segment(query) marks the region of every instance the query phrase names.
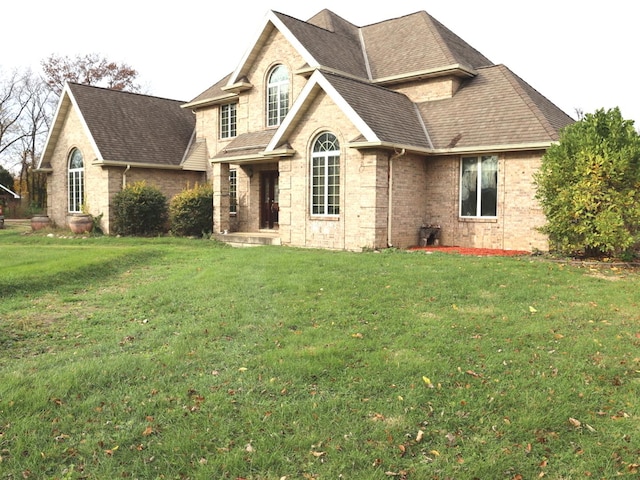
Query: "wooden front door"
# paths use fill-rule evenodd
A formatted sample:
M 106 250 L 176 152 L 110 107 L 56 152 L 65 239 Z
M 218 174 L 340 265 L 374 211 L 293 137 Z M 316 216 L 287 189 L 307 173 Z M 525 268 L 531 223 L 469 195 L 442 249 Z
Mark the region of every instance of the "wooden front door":
M 260 192 L 261 200 L 261 212 L 260 216 L 261 220 L 260 228 L 265 229 L 274 229 L 278 227 L 278 214 L 279 210 L 278 199 L 279 195 L 278 184 L 278 171 L 262 171 L 261 176 Z

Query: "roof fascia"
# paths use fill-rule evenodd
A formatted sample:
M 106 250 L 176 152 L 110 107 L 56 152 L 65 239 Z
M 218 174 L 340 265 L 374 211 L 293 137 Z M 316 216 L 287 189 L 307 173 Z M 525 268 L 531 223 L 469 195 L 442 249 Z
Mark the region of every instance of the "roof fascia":
M 379 142 L 378 137 L 360 116 L 355 111 L 351 106 L 337 91 L 324 75 L 320 71 L 316 71 L 311 76 L 294 103 L 291 109 L 265 149 L 266 152 L 275 150 L 282 140 L 296 124 L 299 114 L 315 96 L 314 94 L 320 89 L 324 91 L 331 99 L 346 115 L 358 130 L 367 140 L 367 142 Z
M 229 94 L 222 95 L 215 97 L 208 98 L 200 101 L 191 102 L 181 105 L 181 108 L 188 108 L 195 109 L 202 108 L 210 106 L 218 105 L 226 103 L 238 97 L 237 93 L 227 93 Z
M 295 154 L 295 150 L 288 148 L 281 149 L 268 152 L 264 152 L 242 155 L 219 158 L 213 158 L 209 160 L 211 164 L 229 163 L 236 164 L 247 164 L 273 162 L 274 159 L 290 157 Z
M 545 150 L 557 142 L 537 142 L 517 144 L 506 144 L 486 145 L 438 149 L 434 148 L 421 148 L 413 146 L 379 141 L 374 142 L 364 141 L 356 141 L 347 143 L 347 147 L 358 149 L 366 149 L 379 148 L 399 150 L 404 150 L 429 156 L 446 155 L 482 154 L 489 153 L 515 152 L 528 151 Z
M 170 165 L 150 163 L 136 162 L 119 161 L 115 161 L 100 159 L 95 159 L 91 164 L 94 165 L 104 167 L 122 167 L 139 168 L 150 169 L 173 170 L 182 170 L 182 165 Z
M 284 24 L 273 11 L 269 10 L 262 22 L 257 34 L 246 51 L 236 69 L 228 80 L 227 87 L 232 88 L 242 78 L 245 65 L 250 62 L 255 51 L 259 50 L 262 46 L 267 36 L 271 31 L 269 24 L 278 30 L 292 45 L 296 50 L 310 66 L 318 66 L 318 63 L 303 46 L 300 42 Z
M 71 103 L 70 97 L 71 95 L 67 83 L 65 85 L 58 101 L 54 115 L 54 120 L 51 127 L 48 132 L 44 145 L 36 170 L 40 170 L 45 159 L 48 155 L 49 148 L 53 149 L 52 145 L 56 142 L 61 130 L 63 120 L 60 116 L 67 112 Z M 67 103 L 65 112 L 62 112 L 65 101 Z
M 440 67 L 432 69 L 417 71 L 406 73 L 400 75 L 385 77 L 373 80 L 372 83 L 379 85 L 387 85 L 416 80 L 452 75 L 468 78 L 476 77 L 477 71 L 460 64 L 453 64 L 444 67 Z
M 12 195 L 14 199 L 19 199 L 21 198 L 20 195 L 14 192 L 8 188 L 1 184 L 0 183 L 0 188 L 4 190 L 8 193 Z
M 80 121 L 92 147 L 101 160 L 102 156 L 81 111 L 68 83 L 65 83 L 56 111 L 52 128 L 49 131 L 42 155 L 38 164 L 38 170 L 41 166 L 43 161 L 51 154 L 50 150 L 54 148 L 53 144 L 57 141 L 62 129 L 63 116 L 69 113 L 70 107 L 65 107 L 63 112 L 63 107 L 67 99 L 71 106 L 77 110 Z M 49 171 L 47 169 L 42 171 Z

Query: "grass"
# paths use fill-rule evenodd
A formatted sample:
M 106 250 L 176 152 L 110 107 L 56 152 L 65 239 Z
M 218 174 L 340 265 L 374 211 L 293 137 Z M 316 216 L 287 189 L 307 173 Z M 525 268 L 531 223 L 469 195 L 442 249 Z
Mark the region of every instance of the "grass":
M 210 241 L 178 239 L 50 238 L 9 229 L 0 232 L 0 478 L 93 479 L 118 478 L 160 479 L 510 479 L 637 478 L 640 458 L 640 307 L 640 278 L 636 272 L 612 267 L 578 267 L 529 258 L 473 257 L 413 252 L 349 253 L 270 247 L 231 249 Z

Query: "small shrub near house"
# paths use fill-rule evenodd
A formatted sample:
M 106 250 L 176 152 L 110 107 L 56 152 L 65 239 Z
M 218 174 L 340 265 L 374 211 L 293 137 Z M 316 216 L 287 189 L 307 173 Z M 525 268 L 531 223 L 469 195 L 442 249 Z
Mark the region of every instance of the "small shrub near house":
M 185 190 L 171 199 L 169 210 L 171 227 L 171 233 L 180 236 L 198 236 L 212 233 L 213 226 L 213 191 L 210 186 L 202 185 L 203 186 L 196 185 L 195 187 Z
M 156 187 L 149 185 L 144 182 L 137 182 L 126 187 L 115 195 L 113 204 L 114 210 L 114 231 L 118 234 L 128 236 L 149 236 L 166 232 L 168 219 L 168 202 L 164 194 Z

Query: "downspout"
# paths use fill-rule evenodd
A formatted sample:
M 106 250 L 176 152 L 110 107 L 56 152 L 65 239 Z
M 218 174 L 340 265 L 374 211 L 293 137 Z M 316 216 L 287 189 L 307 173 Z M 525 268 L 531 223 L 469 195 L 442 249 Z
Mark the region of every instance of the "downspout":
M 126 175 L 128 171 L 131 167 L 130 168 L 130 164 L 128 164 L 125 169 L 123 173 L 122 182 L 122 189 L 125 189 L 126 187 Z
M 392 234 L 393 202 L 393 160 L 402 156 L 406 153 L 404 148 L 397 152 L 393 155 L 389 155 L 388 164 L 388 199 L 387 222 L 387 248 L 393 247 L 392 238 Z

